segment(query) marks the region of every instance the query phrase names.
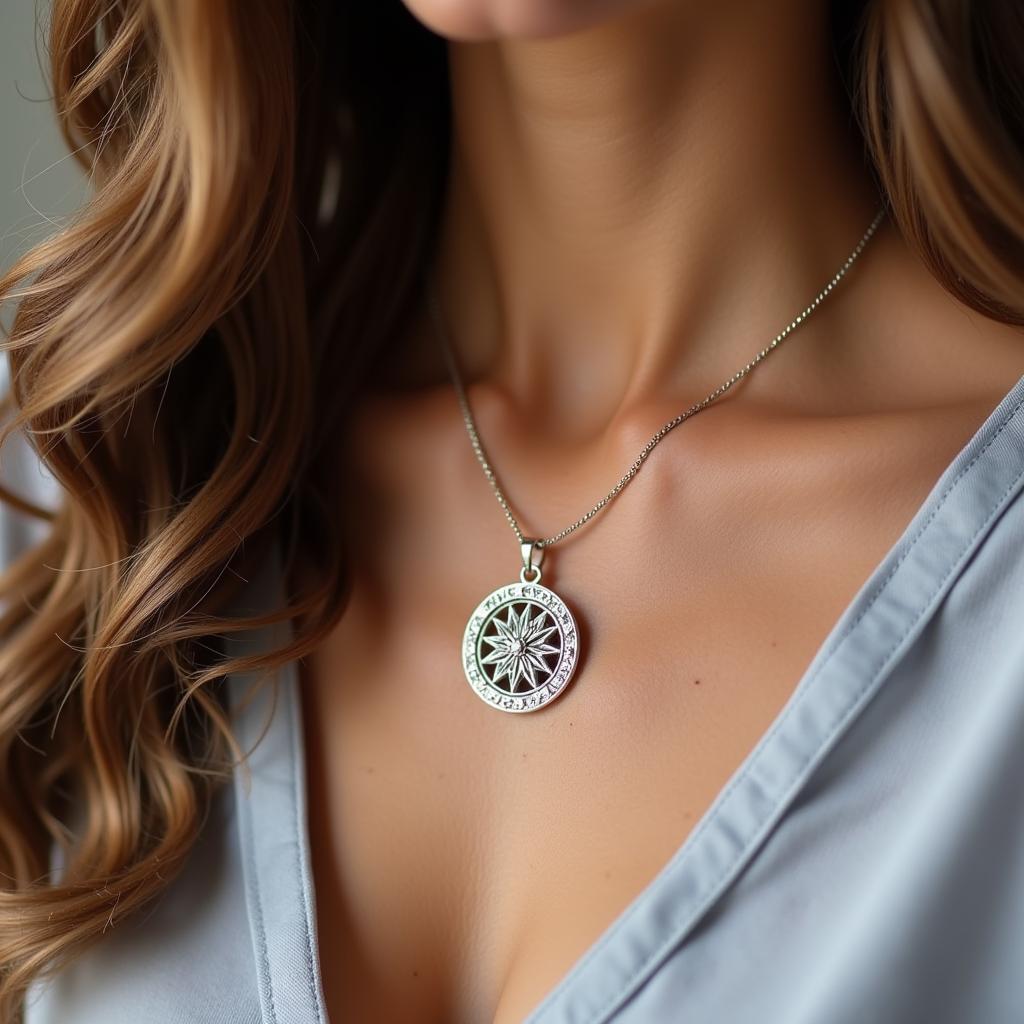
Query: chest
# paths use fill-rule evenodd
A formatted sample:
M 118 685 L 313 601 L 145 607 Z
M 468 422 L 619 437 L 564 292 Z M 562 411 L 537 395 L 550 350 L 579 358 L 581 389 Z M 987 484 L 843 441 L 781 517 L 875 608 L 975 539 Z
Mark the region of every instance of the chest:
M 897 538 L 958 445 L 952 432 L 947 446 L 919 459 L 920 473 L 886 472 L 887 462 L 829 481 L 804 463 L 782 499 L 760 480 L 758 496 L 714 488 L 671 493 L 679 479 L 664 475 L 640 499 L 665 508 L 658 540 L 610 532 L 584 556 L 547 557 L 545 576 L 579 618 L 583 654 L 576 676 L 556 702 L 536 713 L 510 716 L 488 707 L 473 694 L 462 675 L 458 649 L 466 617 L 485 592 L 514 578 L 516 546 L 498 530 L 457 561 L 435 559 L 398 531 L 388 551 L 406 564 L 357 572 L 350 605 L 338 627 L 303 666 L 312 843 L 325 997 L 338 1018 L 515 1023 L 531 1011 L 677 851 L 785 704 L 830 629 L 863 581 Z M 757 484 L 757 476 L 737 474 L 738 486 Z
M 610 659 L 602 666 L 593 655 L 558 703 L 532 716 L 506 716 L 477 700 L 458 671 L 423 669 L 441 656 L 387 654 L 376 672 L 361 672 L 358 698 L 323 697 L 325 668 L 314 663 L 306 687 L 308 711 L 313 858 L 317 889 L 321 961 L 327 1005 L 339 1007 L 339 1019 L 520 1021 L 670 858 L 786 701 L 818 639 L 803 617 L 786 630 L 758 629 L 752 607 L 738 605 L 712 623 L 695 612 L 671 642 L 655 644 L 672 623 L 643 635 L 629 627 L 656 656 Z M 731 623 L 738 631 L 730 652 L 712 653 L 713 638 Z

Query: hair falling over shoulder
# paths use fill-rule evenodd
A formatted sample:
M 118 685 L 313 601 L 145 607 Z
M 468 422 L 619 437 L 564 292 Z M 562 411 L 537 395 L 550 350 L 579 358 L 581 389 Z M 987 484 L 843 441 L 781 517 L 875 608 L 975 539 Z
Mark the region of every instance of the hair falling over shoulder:
M 322 457 L 366 368 L 396 338 L 416 302 L 436 229 L 447 165 L 450 115 L 445 43 L 419 26 L 397 0 L 370 4 L 324 0 L 54 0 L 46 37 L 52 97 L 68 147 L 90 176 L 90 199 L 77 215 L 0 277 L 0 299 L 14 312 L 4 340 L 12 378 L 3 438 L 20 429 L 61 487 L 58 510 L 41 509 L 6 489 L 0 495 L 12 508 L 47 521 L 46 536 L 0 575 L 0 1022 L 18 1020 L 29 982 L 63 965 L 161 892 L 182 866 L 201 828 L 211 794 L 244 755 L 232 735 L 220 684 L 233 672 L 274 667 L 311 649 L 342 613 L 346 590 L 346 557 L 330 525 L 346 497 Z M 858 123 L 893 220 L 950 292 L 993 318 L 1024 324 L 1024 68 L 1024 10 L 1008 0 L 870 0 L 837 6 L 837 42 Z M 229 603 L 275 542 L 289 558 L 300 541 L 314 550 L 317 578 L 263 620 L 228 614 Z M 233 633 L 286 618 L 296 627 L 287 647 L 247 660 L 230 654 Z M 49 850 L 63 849 L 61 876 L 51 876 Z

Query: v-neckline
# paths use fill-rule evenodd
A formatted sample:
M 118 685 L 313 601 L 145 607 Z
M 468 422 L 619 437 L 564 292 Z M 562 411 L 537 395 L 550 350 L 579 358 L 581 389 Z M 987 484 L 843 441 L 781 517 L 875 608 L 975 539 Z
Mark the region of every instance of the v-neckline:
M 672 856 L 524 1019 L 524 1024 L 605 1024 L 686 937 L 744 869 L 821 762 L 891 674 L 1008 502 L 1024 483 L 1024 375 L 1008 391 L 942 473 L 900 535 L 836 620 L 785 704 Z M 263 1020 L 269 1024 L 326 1024 L 308 832 L 301 693 L 294 661 L 272 675 L 279 687 L 260 686 L 243 707 L 242 697 L 254 680 L 250 672 L 230 677 L 229 690 L 236 736 L 250 754 L 249 771 L 235 770 L 237 823 Z M 246 601 L 246 612 L 277 605 L 283 582 L 276 548 Z M 291 632 L 286 623 L 240 636 L 231 653 L 253 652 L 282 642 Z

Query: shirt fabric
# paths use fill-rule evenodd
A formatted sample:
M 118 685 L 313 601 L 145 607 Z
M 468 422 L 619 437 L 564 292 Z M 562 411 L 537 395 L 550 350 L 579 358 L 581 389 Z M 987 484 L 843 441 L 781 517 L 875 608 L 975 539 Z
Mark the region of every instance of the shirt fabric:
M 857 592 L 822 644 L 786 704 L 670 860 L 527 1017 L 528 1024 L 1021 1024 L 1024 1020 L 1024 497 L 1024 377 L 1020 378 L 944 471 L 904 531 Z M 254 680 L 242 674 L 229 680 L 233 720 L 244 748 L 254 745 L 249 780 L 241 769 L 219 797 L 186 869 L 138 920 L 126 919 L 62 973 L 32 989 L 26 1024 L 325 1024 L 315 913 L 308 835 L 300 691 L 293 661 L 277 673 L 276 689 L 265 684 L 244 708 L 239 699 Z M 276 554 L 245 594 L 246 612 L 275 603 L 283 580 Z M 242 646 L 276 641 L 287 625 L 248 633 Z

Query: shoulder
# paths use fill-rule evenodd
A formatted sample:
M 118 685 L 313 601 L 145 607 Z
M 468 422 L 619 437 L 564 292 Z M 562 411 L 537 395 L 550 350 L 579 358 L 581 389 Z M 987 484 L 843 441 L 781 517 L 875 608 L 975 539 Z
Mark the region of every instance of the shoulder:
M 150 908 L 115 925 L 101 940 L 52 978 L 36 979 L 27 999 L 25 1024 L 193 1024 L 197 1020 L 241 1024 L 257 1024 L 262 1020 L 253 949 L 246 907 L 244 873 L 238 846 L 233 786 L 226 785 L 218 793 L 199 839 L 184 869 Z
M 286 949 L 306 892 L 293 864 L 292 847 L 303 838 L 286 834 L 288 828 L 298 826 L 295 807 L 284 807 L 300 777 L 301 759 L 292 745 L 291 690 L 284 689 L 284 701 L 276 701 L 271 686 L 247 687 L 258 675 L 236 674 L 227 680 L 232 724 L 243 749 L 249 750 L 248 771 L 238 769 L 218 787 L 200 834 L 182 870 L 147 909 L 117 922 L 103 938 L 52 977 L 36 979 L 28 995 L 25 1024 L 191 1024 L 197 1021 L 237 1024 L 258 1024 L 265 1019 L 306 1019 L 291 1014 L 289 999 L 302 986 Z M 250 614 L 276 600 L 283 584 L 276 546 L 239 601 Z M 248 631 L 236 638 L 237 654 L 257 651 L 273 641 L 285 624 Z M 294 780 L 282 788 L 282 777 Z M 285 861 L 276 861 L 284 847 Z

